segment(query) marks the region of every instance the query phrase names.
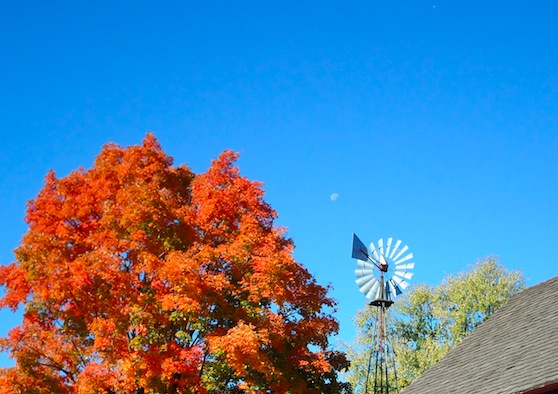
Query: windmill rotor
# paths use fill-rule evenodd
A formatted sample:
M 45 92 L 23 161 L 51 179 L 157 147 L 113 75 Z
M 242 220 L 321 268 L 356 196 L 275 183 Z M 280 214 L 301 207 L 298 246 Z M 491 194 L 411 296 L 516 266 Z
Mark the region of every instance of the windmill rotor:
M 390 301 L 402 293 L 409 286 L 409 282 L 413 276 L 412 270 L 414 269 L 413 254 L 409 250 L 408 245 L 403 245 L 401 240 L 394 241 L 391 237 L 386 239 L 380 238 L 377 243 L 371 242 L 369 248 L 353 233 L 352 257 L 357 259 L 357 268 L 355 271 L 356 279 L 356 283 L 360 291 L 370 300 L 384 299 Z

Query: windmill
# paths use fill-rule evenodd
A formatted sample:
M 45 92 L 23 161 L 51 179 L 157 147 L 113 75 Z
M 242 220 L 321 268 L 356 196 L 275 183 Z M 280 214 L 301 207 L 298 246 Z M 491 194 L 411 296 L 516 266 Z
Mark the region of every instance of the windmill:
M 372 242 L 369 250 L 357 236 L 353 233 L 352 252 L 352 257 L 357 259 L 356 282 L 361 292 L 370 300 L 369 305 L 376 308 L 378 317 L 375 328 L 376 342 L 376 348 L 371 350 L 368 364 L 365 387 L 365 393 L 367 394 L 369 382 L 373 366 L 374 386 L 373 394 L 388 394 L 397 390 L 397 380 L 393 350 L 386 334 L 385 327 L 385 321 L 387 310 L 393 303 L 393 299 L 404 291 L 409 285 L 409 281 L 413 275 L 412 270 L 414 269 L 413 254 L 409 252 L 408 246 L 401 246 L 402 242 L 398 240 L 394 243 L 392 238 L 388 238 L 386 242 L 381 238 L 377 241 L 377 246 Z

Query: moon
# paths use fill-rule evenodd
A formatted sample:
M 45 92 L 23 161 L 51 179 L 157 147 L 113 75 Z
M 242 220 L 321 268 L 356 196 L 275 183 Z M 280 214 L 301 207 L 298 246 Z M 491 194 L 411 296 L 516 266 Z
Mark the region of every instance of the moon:
M 339 194 L 335 192 L 331 194 L 330 199 L 332 201 L 336 201 L 338 199 L 339 195 Z

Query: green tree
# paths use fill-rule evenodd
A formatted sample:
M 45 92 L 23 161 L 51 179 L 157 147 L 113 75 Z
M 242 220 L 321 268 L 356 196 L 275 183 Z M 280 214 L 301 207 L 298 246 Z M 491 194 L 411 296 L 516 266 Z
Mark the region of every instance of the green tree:
M 507 270 L 495 257 L 488 257 L 479 261 L 467 271 L 451 276 L 447 276 L 438 287 L 420 283 L 398 298 L 389 311 L 387 322 L 388 337 L 394 350 L 397 375 L 397 385 L 400 390 L 407 386 L 436 362 L 511 298 L 525 287 L 525 280 L 522 272 Z M 357 313 L 355 320 L 358 330 L 357 340 L 348 348 L 348 354 L 352 361 L 348 378 L 357 391 L 364 392 L 370 353 L 376 346 L 374 332 L 377 321 L 377 308 L 368 306 Z M 369 393 L 373 383 L 369 379 Z

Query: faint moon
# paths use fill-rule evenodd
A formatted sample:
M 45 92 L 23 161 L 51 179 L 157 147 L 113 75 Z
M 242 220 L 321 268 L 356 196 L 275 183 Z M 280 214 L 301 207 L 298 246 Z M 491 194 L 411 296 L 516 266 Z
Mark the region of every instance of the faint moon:
M 338 193 L 332 193 L 330 197 L 331 201 L 336 201 L 338 199 L 339 195 Z

